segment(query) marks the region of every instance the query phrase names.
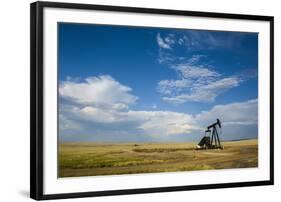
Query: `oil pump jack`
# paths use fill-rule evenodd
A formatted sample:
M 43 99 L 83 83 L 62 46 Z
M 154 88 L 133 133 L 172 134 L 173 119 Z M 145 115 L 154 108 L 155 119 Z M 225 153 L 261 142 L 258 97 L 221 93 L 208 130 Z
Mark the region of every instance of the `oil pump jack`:
M 218 130 L 219 129 L 221 134 L 221 123 L 219 119 L 216 119 L 218 120 L 214 123 L 206 127 L 208 128 L 205 130 L 205 134 L 203 138 L 200 141 L 197 146 L 197 149 L 223 149 L 223 147 L 220 141 Z

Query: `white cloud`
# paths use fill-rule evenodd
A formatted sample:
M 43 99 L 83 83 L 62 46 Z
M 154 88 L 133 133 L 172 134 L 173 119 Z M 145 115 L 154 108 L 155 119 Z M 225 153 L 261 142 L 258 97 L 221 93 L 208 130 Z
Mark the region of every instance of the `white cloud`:
M 119 111 L 123 110 L 127 110 L 129 108 L 128 105 L 121 103 L 116 103 L 118 104 L 114 104 L 113 103 L 112 108 Z
M 174 34 L 169 34 L 168 36 L 164 38 L 164 40 L 167 44 L 171 45 L 176 43 L 175 36 Z M 160 37 L 160 34 L 159 35 Z
M 179 31 L 175 33 L 166 34 L 165 36 L 161 36 L 158 32 L 156 36 L 156 41 L 159 47 L 159 54 L 158 59 L 159 63 L 168 63 L 172 60 L 177 60 L 186 56 L 184 55 L 179 56 L 178 54 L 169 55 L 165 53 L 174 53 L 173 50 L 184 50 L 180 53 L 184 53 L 187 51 L 199 51 L 206 50 L 211 51 L 219 48 L 224 50 L 225 49 L 234 48 L 240 45 L 242 41 L 243 36 L 245 33 L 230 34 L 226 34 L 222 35 L 213 33 L 208 31 L 201 31 L 188 30 L 184 31 Z M 175 56 L 177 55 L 180 57 Z
M 230 89 L 235 87 L 239 85 L 239 79 L 235 77 L 231 77 L 227 78 L 224 78 L 216 81 L 210 82 L 207 84 L 203 84 L 196 81 L 194 82 L 192 87 L 191 87 L 187 89 L 185 93 L 183 89 L 178 90 L 178 88 L 176 91 L 166 85 L 166 86 L 160 85 L 158 83 L 158 87 L 160 86 L 161 90 L 158 92 L 164 92 L 165 89 L 165 93 L 168 96 L 164 96 L 163 95 L 162 99 L 170 103 L 179 104 L 191 101 L 198 102 L 213 102 L 217 96 L 229 90 Z M 172 94 L 172 92 L 181 92 L 179 93 L 174 94 L 176 95 L 169 96 L 168 95 Z
M 172 93 L 179 92 L 183 89 L 190 87 L 191 87 L 192 84 L 190 80 L 185 79 L 182 79 L 178 80 L 162 80 L 158 83 L 158 87 L 157 87 L 159 92 L 166 95 L 171 95 Z
M 137 98 L 131 94 L 132 90 L 131 88 L 120 83 L 109 76 L 100 76 L 98 77 L 90 77 L 81 82 L 66 81 L 61 83 L 59 90 L 61 98 L 59 108 L 59 128 L 61 136 L 60 140 L 66 139 L 84 141 L 97 139 L 102 140 L 110 140 L 116 138 L 122 140 L 137 140 L 141 137 L 148 141 L 150 137 L 155 140 L 170 139 L 179 135 L 186 138 L 191 135 L 196 138 L 199 134 L 200 137 L 206 126 L 216 120 L 216 118 L 220 118 L 224 126 L 226 134 L 232 134 L 231 138 L 241 138 L 235 135 L 236 132 L 247 136 L 247 132 L 251 131 L 255 134 L 257 122 L 257 100 L 252 100 L 245 102 L 222 105 L 217 105 L 208 111 L 204 111 L 196 115 L 165 110 L 156 110 L 156 105 L 152 107 L 152 111 L 144 110 L 134 110 L 129 107 L 134 104 Z M 201 91 L 188 95 L 184 94 L 168 99 L 175 99 L 174 102 L 184 102 L 188 99 L 205 99 L 211 95 L 207 92 L 214 92 L 224 90 L 225 86 L 237 85 L 232 79 L 225 78 L 201 87 Z M 190 85 L 184 81 L 176 82 L 167 81 L 168 85 L 174 88 L 181 88 Z M 192 98 L 188 98 L 188 96 L 193 96 Z
M 105 108 L 101 108 L 89 106 L 79 109 L 79 111 L 76 111 L 77 115 L 82 119 L 94 122 L 103 123 L 111 123 L 115 122 L 120 121 L 120 117 L 118 115 L 118 111 L 116 110 L 112 110 Z
M 67 135 L 69 131 L 77 135 L 84 134 L 88 134 L 87 138 L 91 139 L 96 133 L 100 134 L 95 138 L 103 139 L 102 136 L 106 139 L 110 135 L 119 135 L 121 140 L 124 140 L 132 138 L 137 140 L 140 137 L 144 135 L 159 140 L 167 138 L 173 140 L 173 136 L 182 135 L 187 138 L 191 135 L 193 138 L 198 139 L 204 134 L 204 129 L 218 118 L 222 121 L 223 129 L 223 139 L 236 139 L 248 137 L 256 137 L 257 133 L 258 113 L 258 101 L 256 99 L 244 102 L 240 102 L 223 105 L 218 105 L 207 111 L 203 111 L 195 115 L 170 111 L 152 110 L 151 111 L 123 109 L 121 110 L 112 108 L 88 106 L 77 106 L 64 104 L 60 105 L 60 132 Z
M 143 134 L 150 136 L 155 136 L 161 138 L 161 136 L 166 136 L 178 134 L 186 134 L 190 133 L 192 129 L 196 129 L 192 122 L 193 120 L 191 115 L 169 111 L 142 111 L 130 110 L 120 111 L 112 109 L 88 106 L 86 107 L 77 108 L 75 107 L 70 107 L 65 110 L 62 114 L 67 114 L 68 116 L 80 121 L 81 122 L 85 121 L 87 122 L 107 124 L 110 128 L 110 124 L 114 125 L 115 124 L 124 125 L 122 126 L 134 125 L 135 129 Z M 137 135 L 137 131 L 136 134 L 131 135 Z
M 243 41 L 243 37 L 250 33 L 228 33 L 220 34 L 213 32 L 208 31 L 188 30 L 183 31 L 179 31 L 169 34 L 165 37 L 161 37 L 159 32 L 156 37 L 156 41 L 159 47 L 159 52 L 158 61 L 161 63 L 168 63 L 169 65 L 170 60 L 165 60 L 167 55 L 162 51 L 172 53 L 174 54 L 172 58 L 177 60 L 183 57 L 187 57 L 185 55 L 186 52 L 195 51 L 206 51 L 204 50 L 210 51 L 218 49 L 224 50 L 229 49 L 239 48 Z M 183 50 L 176 53 L 174 50 Z M 167 59 L 171 59 L 170 55 Z M 175 56 L 178 55 L 178 57 Z
M 160 33 L 157 33 L 157 35 L 156 40 L 160 48 L 167 49 L 172 49 L 171 45 L 178 47 L 184 47 L 185 49 L 194 51 L 201 50 L 211 50 L 219 48 L 227 49 L 235 46 L 239 44 L 241 41 L 239 40 L 243 34 L 244 33 L 238 33 L 235 35 L 232 33 L 228 35 L 228 34 L 221 35 L 212 33 L 213 32 L 205 31 L 197 31 L 190 30 L 186 31 L 183 31 L 175 33 L 171 33 L 164 37 L 161 37 Z
M 198 102 L 213 102 L 217 96 L 235 87 L 239 86 L 239 84 L 243 81 L 236 76 L 224 77 L 219 73 L 213 70 L 208 65 L 204 66 L 204 64 L 198 65 L 201 59 L 205 57 L 201 55 L 194 55 L 185 63 L 174 65 L 171 68 L 178 72 L 179 79 L 175 80 L 162 80 L 158 82 L 157 90 L 162 94 L 162 99 L 167 102 L 176 104 L 180 104 L 191 101 Z
M 205 90 L 209 92 L 218 93 L 224 92 L 224 91 L 237 86 L 239 85 L 239 79 L 235 77 L 227 77 L 229 78 L 225 78 L 209 83 L 209 84 L 204 86 L 200 86 L 200 90 Z
M 59 88 L 59 93 L 60 97 L 72 102 L 68 103 L 61 103 L 60 106 L 60 130 L 66 130 L 70 129 L 69 124 L 76 126 L 80 125 L 79 123 L 95 123 L 111 125 L 120 124 L 127 127 L 130 125 L 134 125 L 138 132 L 146 135 L 159 136 L 164 136 L 178 134 L 189 133 L 193 127 L 191 122 L 192 120 L 192 116 L 182 113 L 178 113 L 170 111 L 142 111 L 130 110 L 129 106 L 135 103 L 137 97 L 131 94 L 132 89 L 121 84 L 109 76 L 101 76 L 97 77 L 90 77 L 81 82 L 76 82 L 68 81 L 62 82 Z M 155 104 L 153 108 L 154 110 L 157 106 Z
M 209 84 L 203 85 L 199 83 L 195 84 L 194 83 L 194 88 L 192 88 L 191 92 L 186 94 L 182 94 L 178 97 L 181 98 L 182 102 L 192 101 L 201 102 L 214 102 L 216 97 L 232 88 L 237 87 L 239 84 L 239 79 L 235 77 L 228 77 L 230 78 L 225 78 L 215 81 L 207 83 Z
M 158 32 L 156 39 L 159 47 L 165 49 L 171 49 L 171 45 L 173 42 L 168 38 L 163 39 Z
M 218 48 L 228 49 L 240 43 L 239 38 L 244 33 L 238 33 L 234 36 L 233 33 L 229 35 L 227 34 L 223 35 L 213 34 L 212 32 L 206 31 L 196 31 L 190 30 L 181 33 L 177 35 L 178 40 L 178 44 L 182 46 L 184 45 L 188 50 L 212 50 Z
M 183 38 L 179 38 L 178 40 L 178 44 L 181 45 L 185 44 L 184 43 L 184 39 Z
M 174 69 L 178 71 L 179 71 L 184 78 L 190 78 L 207 77 L 219 77 L 220 75 L 220 74 L 210 69 L 206 68 L 202 66 L 198 66 L 187 63 L 185 64 L 179 64 L 175 66 L 173 66 L 173 70 Z
M 192 116 L 187 114 L 168 111 L 129 111 L 129 114 L 134 117 L 136 116 L 145 117 L 145 121 L 140 124 L 139 128 L 143 129 L 148 134 L 155 136 L 171 135 L 180 134 L 189 134 L 195 127 L 193 124 Z
M 254 100 L 249 100 L 244 102 L 230 103 L 232 104 L 222 105 L 218 105 L 214 106 L 211 110 L 207 111 L 204 111 L 197 115 L 196 114 L 195 120 L 201 124 L 207 124 L 211 122 L 217 118 L 220 118 L 223 122 L 224 125 L 230 124 L 231 125 L 237 124 L 238 125 L 244 125 L 257 124 L 258 122 L 258 100 L 256 99 L 252 99 Z
M 237 87 L 243 82 L 249 79 L 251 74 L 244 73 L 240 75 L 223 75 L 216 71 L 214 67 L 206 60 L 208 56 L 202 55 L 194 55 L 190 58 L 188 58 L 184 55 L 179 55 L 179 51 L 175 52 L 174 50 L 184 50 L 182 52 L 193 50 L 210 50 L 218 48 L 223 49 L 233 48 L 240 43 L 239 39 L 243 38 L 243 34 L 236 33 L 237 35 L 230 34 L 218 35 L 210 32 L 189 30 L 175 33 L 162 38 L 158 32 L 157 36 L 158 42 L 166 43 L 167 46 L 163 45 L 163 47 L 159 49 L 158 62 L 166 65 L 177 72 L 177 78 L 169 78 L 159 81 L 157 87 L 157 91 L 161 94 L 162 100 L 169 103 L 180 104 L 187 102 L 214 102 L 217 97 L 231 89 Z
M 258 138 L 258 99 L 253 100 L 249 100 L 244 102 L 230 103 L 232 104 L 214 106 L 211 110 L 202 112 L 198 114 L 194 117 L 195 121 L 198 125 L 198 127 L 205 127 L 215 121 L 216 118 L 219 118 L 222 122 L 222 138 L 228 140 L 242 139 L 249 138 Z
M 65 81 L 60 84 L 59 91 L 60 96 L 62 97 L 83 105 L 116 105 L 112 107 L 122 108 L 126 108 L 126 105 L 134 104 L 138 98 L 135 96 L 130 94 L 132 90 L 130 87 L 121 84 L 108 75 L 103 75 L 98 77 L 90 77 L 86 78 L 84 82 Z
M 159 55 L 157 61 L 161 64 L 169 63 L 167 64 L 174 62 L 175 59 L 177 59 L 168 52 L 166 51 L 162 51 L 164 50 L 160 48 L 159 51 Z

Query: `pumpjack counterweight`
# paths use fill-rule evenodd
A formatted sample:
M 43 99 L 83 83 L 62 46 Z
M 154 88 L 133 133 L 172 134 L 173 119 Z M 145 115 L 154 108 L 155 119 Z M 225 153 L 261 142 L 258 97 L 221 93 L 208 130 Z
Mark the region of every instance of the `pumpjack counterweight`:
M 221 143 L 218 131 L 219 128 L 221 134 L 221 130 L 222 126 L 221 123 L 219 119 L 216 119 L 218 120 L 214 123 L 206 127 L 208 128 L 205 130 L 205 134 L 203 138 L 200 141 L 197 146 L 197 149 L 223 149 L 223 147 Z

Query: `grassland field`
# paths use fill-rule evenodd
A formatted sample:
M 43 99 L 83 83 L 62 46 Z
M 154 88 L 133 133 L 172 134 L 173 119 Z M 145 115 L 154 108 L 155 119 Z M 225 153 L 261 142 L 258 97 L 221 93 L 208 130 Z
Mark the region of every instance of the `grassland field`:
M 224 150 L 217 149 L 209 150 L 195 150 L 196 144 L 188 142 L 184 143 L 124 143 L 120 144 L 100 143 L 61 143 L 59 146 L 59 177 L 91 176 L 142 173 L 168 172 L 217 169 L 242 168 L 258 167 L 258 142 L 256 138 L 251 140 L 247 140 L 223 142 Z

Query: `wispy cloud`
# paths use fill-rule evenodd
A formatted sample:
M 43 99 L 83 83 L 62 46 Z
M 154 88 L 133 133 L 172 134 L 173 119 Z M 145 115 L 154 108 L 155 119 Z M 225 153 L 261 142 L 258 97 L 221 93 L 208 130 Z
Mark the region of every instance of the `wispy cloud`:
M 164 64 L 178 73 L 176 78 L 167 79 L 159 81 L 157 86 L 157 90 L 161 95 L 162 99 L 166 102 L 175 104 L 179 104 L 192 101 L 193 102 L 215 102 L 216 97 L 226 92 L 231 89 L 239 86 L 243 82 L 248 80 L 251 76 L 256 78 L 257 72 L 252 72 L 248 73 L 244 72 L 240 74 L 232 75 L 224 75 L 214 69 L 216 68 L 209 64 L 207 55 L 198 54 L 194 54 L 190 56 L 184 55 L 188 52 L 200 51 L 200 53 L 204 50 L 209 50 L 207 51 L 218 49 L 222 50 L 235 47 L 240 43 L 241 37 L 246 33 L 239 33 L 235 34 L 212 32 L 187 30 L 189 31 L 183 31 L 175 32 L 171 34 L 166 34 L 162 38 L 158 32 L 157 39 L 168 46 L 159 45 L 159 50 L 158 61 L 160 64 Z
M 177 58 L 175 57 L 170 53 L 166 51 L 161 48 L 158 51 L 158 56 L 157 61 L 161 64 L 172 64 Z
M 225 32 L 224 34 L 218 32 L 214 32 L 194 30 L 189 30 L 187 31 L 179 32 L 177 35 L 177 39 L 178 45 L 183 46 L 183 45 L 189 50 L 211 50 L 220 48 L 225 49 L 232 48 L 236 46 L 240 41 L 238 39 L 238 35 L 242 37 L 243 33 L 235 35 L 234 35 L 230 33 L 229 34 Z
M 165 49 L 172 49 L 172 45 L 175 44 L 174 36 L 175 35 L 171 34 L 164 38 L 161 37 L 160 33 L 158 33 L 156 39 L 159 47 Z
M 235 76 L 224 77 L 219 73 L 212 69 L 208 65 L 204 66 L 204 63 L 200 63 L 200 59 L 205 56 L 199 55 L 195 55 L 186 61 L 188 62 L 172 65 L 170 68 L 174 69 L 178 74 L 179 79 L 175 80 L 162 80 L 158 82 L 157 90 L 161 93 L 163 100 L 170 103 L 179 104 L 191 101 L 198 102 L 213 102 L 217 96 L 227 91 L 232 88 L 239 86 L 242 80 L 241 81 L 239 77 Z
M 237 48 L 241 45 L 243 37 L 249 35 L 246 33 L 238 33 L 234 34 L 230 32 L 217 32 L 194 30 L 182 30 L 180 31 L 175 31 L 169 34 L 157 33 L 156 37 L 156 41 L 159 47 L 158 54 L 158 62 L 162 64 L 164 63 L 167 64 L 177 63 L 181 62 L 186 59 L 185 55 L 188 50 L 188 52 L 201 51 L 214 51 L 219 49 L 222 50 L 233 49 Z M 178 49 L 182 50 L 182 55 L 176 55 L 173 51 Z

